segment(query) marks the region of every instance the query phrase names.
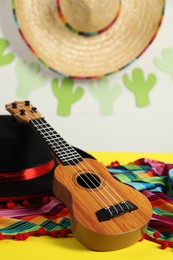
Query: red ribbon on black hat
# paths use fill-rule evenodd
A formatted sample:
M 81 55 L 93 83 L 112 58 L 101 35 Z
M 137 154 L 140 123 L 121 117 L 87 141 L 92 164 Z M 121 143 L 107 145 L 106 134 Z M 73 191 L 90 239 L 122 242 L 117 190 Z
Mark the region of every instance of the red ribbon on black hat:
M 12 172 L 8 172 L 0 173 L 0 181 L 5 182 L 9 182 L 18 181 L 27 180 L 31 179 L 36 178 L 43 175 L 47 173 L 51 170 L 53 169 L 54 165 L 54 161 L 52 160 L 48 162 L 39 166 L 34 167 Z

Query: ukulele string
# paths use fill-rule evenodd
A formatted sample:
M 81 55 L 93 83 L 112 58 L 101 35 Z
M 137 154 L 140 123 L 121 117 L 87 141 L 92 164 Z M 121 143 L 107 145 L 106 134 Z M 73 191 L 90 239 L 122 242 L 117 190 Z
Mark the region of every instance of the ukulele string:
M 103 202 L 99 197 L 95 191 L 93 191 L 93 190 L 85 180 L 81 177 L 81 178 L 86 185 L 87 185 L 89 189 L 91 189 L 103 204 L 104 204 Z M 38 115 L 37 117 L 34 117 L 34 115 L 30 116 L 32 115 L 28 114 L 27 115 L 29 119 L 29 120 L 34 119 L 38 119 Z M 90 178 L 88 178 L 87 174 L 86 176 L 90 181 L 96 189 L 98 189 L 96 185 L 94 184 Z M 73 167 L 73 170 L 77 172 L 75 168 L 74 170 L 74 167 L 66 160 L 68 164 L 72 169 Z M 103 195 L 107 201 L 112 204 L 112 203 L 103 193 Z M 77 168 L 81 170 L 83 170 L 78 166 L 77 164 Z M 16 114 L 15 116 L 19 115 L 20 113 L 21 112 L 17 113 Z M 41 120 L 42 125 L 41 123 L 42 129 L 43 127 L 43 123 Z M 108 211 L 109 210 L 111 214 L 112 214 L 110 210 L 109 209 L 108 207 Z M 118 210 L 114 207 L 116 211 Z M 36 127 L 37 127 L 36 123 L 35 126 Z M 62 144 L 63 146 L 65 145 L 63 144 Z M 96 181 L 98 181 L 97 178 Z M 83 159 L 82 156 L 81 158 Z M 93 176 L 95 177 L 94 174 Z M 58 146 L 60 146 L 59 144 Z M 115 199 L 114 197 L 113 199 Z M 105 206 L 107 206 L 106 204 Z M 37 121 L 38 123 L 38 120 Z M 44 137 L 45 139 L 45 136 Z
M 114 198 L 111 193 L 104 187 L 104 189 L 108 194 L 108 195 L 112 197 L 113 200 L 115 200 L 115 196 Z M 93 184 L 98 191 L 98 188 L 92 181 L 89 177 L 89 176 L 86 175 L 87 179 Z M 112 204 L 112 200 L 111 202 L 108 197 L 107 197 L 101 192 L 100 192 L 110 204 Z M 42 129 L 44 125 L 48 123 L 41 120 L 44 120 L 42 119 L 38 119 L 41 121 L 41 125 L 39 126 L 42 126 Z M 88 188 L 92 189 L 85 180 L 81 177 L 81 178 L 85 183 L 88 187 Z M 97 178 L 96 178 L 94 174 L 93 176 L 96 182 L 100 185 L 100 183 Z M 59 148 L 60 147 L 65 146 L 60 140 L 59 141 L 61 144 L 61 146 L 58 144 Z M 76 164 L 77 168 L 82 171 L 82 170 L 78 164 Z M 122 211 L 123 209 L 123 208 L 120 203 L 118 203 L 121 209 Z M 81 162 L 77 159 L 80 164 L 84 166 L 83 162 Z M 88 164 L 93 171 L 94 171 L 96 170 L 92 168 L 90 164 Z M 67 164 L 73 168 L 73 170 L 75 170 L 70 163 Z M 121 199 L 122 199 L 117 192 L 116 195 Z M 125 206 L 129 207 L 128 204 L 125 203 L 127 202 L 123 202 L 127 205 Z M 114 209 L 117 211 L 117 210 L 113 204 Z M 50 135 L 48 136 L 52 138 L 52 135 Z M 82 158 L 82 157 L 81 157 L 83 161 L 87 162 Z M 51 127 L 51 128 L 53 131 L 55 130 Z M 84 168 L 87 170 L 88 170 L 85 166 Z M 107 187 L 108 185 L 111 189 L 111 187 L 107 184 Z M 115 193 L 114 189 L 113 192 L 114 193 Z M 66 162 L 68 162 L 67 159 Z M 71 160 L 71 161 L 75 162 L 72 160 Z M 53 146 L 55 147 L 54 144 Z M 70 158 L 70 153 L 69 156 Z M 37 121 L 38 123 L 38 120 Z M 45 136 L 44 137 L 45 139 Z
M 82 161 L 78 160 L 80 159 L 75 159 L 79 162 L 78 163 L 80 162 L 80 165 L 84 166 L 84 169 L 88 171 L 88 168 L 91 172 L 95 172 L 95 170 L 83 157 L 79 155 L 82 159 Z M 117 193 L 115 193 L 115 192 L 112 188 L 108 183 L 105 184 L 107 184 L 106 186 L 122 200 L 124 199 Z M 95 186 L 96 189 L 98 189 L 98 188 L 94 182 L 89 178 L 90 177 L 86 175 L 86 178 L 91 182 L 93 186 Z M 57 141 L 62 145 L 60 145 L 57 143 L 56 145 L 60 147 L 64 147 L 64 148 L 66 147 L 64 143 L 59 140 Z M 114 198 L 113 196 L 104 186 L 100 186 L 103 187 L 106 192 L 111 196 L 113 200 L 115 200 L 115 196 Z M 92 175 L 95 182 L 100 185 L 100 183 L 99 181 L 95 176 L 94 174 Z M 52 139 L 54 140 L 52 136 L 53 135 L 49 135 L 49 140 Z M 82 170 L 78 164 L 76 164 L 76 168 L 77 166 L 79 170 Z M 41 121 L 41 126 L 46 122 L 44 122 Z M 72 148 L 74 150 L 71 145 L 68 144 L 68 146 Z M 84 165 L 84 163 L 88 165 L 90 167 L 86 167 L 86 165 Z M 127 205 L 125 206 L 129 207 L 128 204 L 125 203 L 127 202 L 123 202 Z M 123 211 L 123 209 L 121 205 L 120 203 L 119 205 Z M 102 179 L 102 177 L 98 172 L 98 174 Z M 69 154 L 69 159 L 70 157 L 70 152 L 68 152 Z M 113 203 L 110 200 L 108 201 L 111 203 Z M 83 181 L 85 180 L 81 177 Z M 72 159 L 70 160 L 74 162 Z M 90 186 L 87 187 L 91 188 Z M 73 155 L 72 152 L 71 155 Z M 70 165 L 69 162 L 68 164 Z M 46 137 L 45 139 L 47 139 Z M 78 154 L 77 152 L 76 154 Z
M 77 159 L 78 161 L 78 163 L 79 161 L 81 166 L 82 164 L 87 171 L 88 169 L 87 167 L 86 169 L 86 165 L 85 167 L 83 162 L 87 163 L 90 168 L 91 171 L 91 168 L 94 173 L 95 171 L 95 169 L 84 159 L 80 156 L 82 158 L 82 162 Z M 115 200 L 115 196 L 114 198 L 111 193 L 104 187 L 104 189 L 109 195 L 110 196 L 111 196 L 113 200 Z M 90 182 L 94 185 L 97 190 L 99 188 L 94 184 L 96 183 L 93 183 L 91 179 L 86 175 L 86 176 Z M 95 176 L 94 174 L 93 176 L 96 182 L 100 185 L 100 183 L 96 177 Z M 46 123 L 48 123 L 41 120 L 43 119 L 40 119 L 41 123 L 41 126 L 45 124 Z M 115 192 L 112 188 L 108 183 L 106 183 L 109 188 L 113 191 L 114 194 Z M 64 143 L 62 143 L 59 139 L 59 143 L 60 141 L 61 145 L 62 146 L 58 145 L 60 147 L 64 146 L 65 147 Z M 123 198 L 117 193 L 116 192 L 117 198 L 118 196 L 121 200 Z M 104 194 L 103 194 L 106 199 L 112 204 L 112 202 L 107 198 L 106 198 Z M 122 210 L 124 209 L 122 207 L 120 203 L 119 205 Z M 75 165 L 79 168 L 77 169 L 83 170 L 77 165 Z M 89 185 L 85 182 L 89 188 L 92 188 L 89 186 L 88 186 Z M 84 180 L 82 181 L 85 181 L 82 177 L 80 177 Z M 129 207 L 127 203 L 126 205 L 128 207 Z M 51 136 L 50 136 L 51 138 L 53 137 Z M 70 144 L 69 146 L 71 147 Z M 74 162 L 73 159 L 72 161 Z M 69 162 L 68 164 L 70 165 Z M 116 209 L 115 206 L 114 208 Z M 124 203 L 126 203 L 125 201 Z M 70 154 L 69 155 L 70 157 Z
M 97 196 L 101 203 L 102 206 L 103 204 L 106 208 L 107 206 L 108 205 L 104 204 L 103 200 L 99 197 L 97 193 L 94 192 L 96 191 L 92 191 L 94 190 L 92 189 L 91 188 L 86 181 L 82 178 L 80 178 L 84 180 L 82 181 L 86 183 L 85 184 L 88 186 L 89 190 L 90 188 L 92 192 L 96 193 L 94 194 Z M 38 117 L 34 117 L 33 114 L 31 117 L 31 115 L 27 113 L 27 114 L 24 115 L 27 116 L 29 120 L 29 121 L 34 119 L 38 119 Z M 68 165 L 74 170 L 74 173 L 75 171 L 78 175 L 78 173 L 74 167 L 69 163 L 68 162 L 67 160 Z M 17 113 L 13 116 L 17 116 L 20 115 L 20 111 L 19 113 Z M 109 207 L 108 209 L 110 212 L 110 214 L 112 214 L 110 210 Z M 36 126 L 38 125 L 34 124 L 32 125 Z M 81 171 L 82 169 L 78 167 Z M 28 110 L 30 111 L 29 108 Z
M 96 195 L 102 204 L 102 206 L 103 204 L 106 208 L 107 206 L 103 201 L 98 195 L 86 181 L 78 172 L 65 158 L 63 158 L 65 162 L 69 165 L 78 176 L 80 176 L 81 179 L 93 193 L 93 195 Z M 99 191 L 107 201 L 111 204 L 113 203 L 109 200 L 109 198 L 104 195 L 101 190 L 98 189 L 98 188 L 92 180 L 86 175 L 86 177 L 95 188 L 95 189 L 99 190 Z M 83 172 L 85 170 L 87 170 L 87 168 L 83 169 L 77 164 L 74 165 L 79 169 L 79 170 Z M 59 141 L 62 145 L 62 146 L 57 143 L 57 146 L 54 146 L 52 143 L 53 148 L 60 147 L 64 146 L 65 147 L 63 143 L 60 141 Z M 38 125 L 40 126 L 43 126 L 43 123 L 42 121 L 42 124 Z M 108 209 L 110 212 L 111 215 L 112 213 L 109 208 Z M 74 163 L 73 159 L 70 160 Z M 78 162 L 82 162 L 80 161 L 77 159 Z M 70 158 L 70 154 L 69 152 L 69 156 Z M 117 211 L 116 207 L 115 210 Z M 83 159 L 82 156 L 81 158 Z M 98 181 L 97 178 L 96 180 Z M 36 125 L 35 126 L 36 128 Z M 51 135 L 50 136 L 51 138 Z M 115 198 L 114 199 L 115 201 Z
M 79 155 L 82 159 L 82 162 L 77 159 L 78 163 L 79 161 L 81 166 L 82 164 L 85 168 L 85 170 L 91 169 L 90 170 L 92 171 L 90 172 L 95 172 L 95 170 L 83 157 Z M 123 200 L 123 198 L 117 193 L 112 188 L 107 182 L 106 185 L 117 197 L 119 197 L 120 200 Z M 106 188 L 102 186 L 106 192 L 110 195 L 113 200 L 115 200 L 115 196 L 114 198 L 113 196 Z M 98 189 L 97 187 L 87 175 L 86 176 L 91 183 Z M 93 177 L 95 179 L 95 183 L 96 181 L 100 186 L 100 182 L 99 181 L 95 176 L 94 174 Z M 59 139 L 58 141 L 60 142 L 61 146 L 59 145 L 57 146 L 61 147 L 65 147 L 64 143 L 62 143 Z M 47 122 L 42 122 L 41 118 L 40 121 L 41 119 L 41 124 L 43 125 Z M 124 201 L 124 204 L 125 202 L 127 208 L 129 208 L 128 204 Z M 74 151 L 74 148 L 70 145 L 68 143 L 68 147 L 69 145 Z M 85 162 L 89 167 L 89 168 L 85 166 L 84 165 Z M 122 210 L 123 210 L 123 208 L 120 203 L 119 205 Z M 99 173 L 97 174 L 102 178 Z M 52 136 L 50 136 L 48 137 L 52 138 Z M 79 167 L 77 164 L 76 167 L 77 165 L 79 169 Z M 111 203 L 113 202 L 108 201 Z M 73 159 L 72 161 L 74 162 Z
M 103 202 L 88 184 L 81 176 L 81 180 L 82 178 L 83 180 L 88 187 L 89 188 L 91 189 L 100 200 L 103 204 Z M 26 115 L 30 118 L 28 119 L 38 119 L 38 117 L 34 117 L 34 115 L 29 117 L 29 115 Z M 86 176 L 95 187 L 97 189 L 98 189 L 96 185 L 94 185 L 96 184 L 92 182 L 92 179 L 91 181 L 87 175 Z M 87 163 L 92 170 L 95 171 L 92 167 L 88 162 L 84 160 L 82 160 L 86 162 L 84 163 Z M 67 161 L 68 164 L 70 164 L 68 165 L 72 167 L 74 171 L 76 171 L 72 165 Z M 112 203 L 103 193 L 103 195 L 107 200 L 108 201 L 112 204 Z M 115 198 L 106 190 L 111 197 L 115 200 Z M 96 181 L 98 182 L 98 179 L 93 175 Z M 42 125 L 41 123 L 42 128 L 44 126 L 42 126 L 44 122 L 41 121 Z M 82 170 L 78 165 L 76 166 L 81 170 Z M 65 147 L 63 143 L 61 144 Z M 118 210 L 114 207 L 116 211 Z M 85 166 L 86 170 L 88 169 Z M 118 205 L 121 207 L 121 204 Z M 50 128 L 53 130 L 55 129 Z M 115 193 L 114 189 L 113 192 Z M 118 195 L 120 197 L 117 193 L 115 194 Z M 34 126 L 37 127 L 37 125 Z M 107 186 L 109 186 L 108 183 Z M 81 158 L 83 159 L 82 156 Z M 19 112 L 18 114 L 20 114 Z M 17 117 L 17 114 L 16 115 Z M 45 136 L 44 137 L 45 139 Z M 100 185 L 100 182 L 99 183 Z

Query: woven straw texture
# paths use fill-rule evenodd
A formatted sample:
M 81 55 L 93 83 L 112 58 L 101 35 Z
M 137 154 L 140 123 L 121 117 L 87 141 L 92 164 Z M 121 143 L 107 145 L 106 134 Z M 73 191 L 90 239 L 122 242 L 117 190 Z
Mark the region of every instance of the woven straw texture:
M 113 21 L 119 9 L 120 4 L 119 0 L 100 1 L 90 0 L 91 1 L 83 0 L 78 1 L 74 0 L 66 1 L 61 0 L 59 3 L 60 7 L 65 18 L 69 24 L 77 30 L 79 31 L 88 32 L 95 32 L 101 30 Z
M 164 0 L 133 0 L 129 1 L 125 0 L 120 1 L 120 12 L 118 17 L 109 29 L 101 33 L 91 37 L 85 37 L 72 31 L 67 28 L 60 18 L 57 8 L 57 4 L 55 0 L 15 0 L 14 5 L 19 26 L 26 40 L 36 56 L 54 70 L 66 75 L 81 77 L 97 77 L 114 72 L 122 68 L 139 56 L 148 46 L 154 38 L 159 28 L 162 17 L 164 6 Z M 101 14 L 103 20 L 106 19 L 107 10 L 109 10 L 109 0 L 99 1 L 100 7 L 98 10 Z M 89 16 L 85 10 L 81 10 L 81 16 L 85 15 L 86 23 L 90 24 L 89 31 L 92 30 L 91 26 L 96 8 L 94 12 L 88 11 L 92 13 L 92 21 L 89 21 Z M 66 19 L 71 22 L 72 14 L 68 15 L 70 7 L 63 5 L 62 7 L 65 11 Z M 95 27 L 93 24 L 93 30 L 99 29 L 98 24 L 99 18 L 97 18 Z M 87 1 L 73 1 L 73 5 L 78 3 L 78 7 L 80 7 L 79 2 L 89 2 Z M 83 29 L 82 22 L 81 24 L 82 28 L 79 25 L 77 29 Z M 101 8 L 102 3 L 104 3 L 104 9 Z M 94 3 L 98 1 L 89 0 Z M 85 26 L 84 30 L 87 30 L 87 26 Z M 66 0 L 61 2 L 70 2 Z M 88 5 L 86 8 L 92 7 Z M 76 24 L 76 18 L 74 23 Z

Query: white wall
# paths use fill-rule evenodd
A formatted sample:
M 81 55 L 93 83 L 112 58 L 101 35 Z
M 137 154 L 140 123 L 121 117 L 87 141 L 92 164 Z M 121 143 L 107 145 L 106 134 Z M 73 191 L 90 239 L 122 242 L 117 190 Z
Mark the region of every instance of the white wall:
M 161 57 L 163 50 L 169 47 L 173 49 L 173 0 L 167 0 L 165 14 L 161 28 L 155 40 L 143 55 L 135 62 L 122 71 L 107 77 L 110 87 L 119 82 L 122 91 L 113 104 L 113 110 L 111 114 L 107 115 L 103 115 L 100 111 L 98 103 L 90 94 L 88 85 L 90 81 L 74 81 L 75 87 L 81 86 L 84 90 L 84 94 L 82 98 L 72 106 L 71 113 L 67 116 L 57 115 L 56 111 L 57 107 L 57 100 L 53 94 L 51 87 L 52 79 L 56 78 L 61 82 L 63 78 L 50 72 L 41 64 L 40 76 L 46 77 L 47 81 L 41 88 L 30 90 L 27 99 L 31 100 L 32 104 L 38 108 L 46 118 L 65 139 L 73 145 L 85 150 L 92 151 L 130 151 L 153 152 L 173 152 L 173 79 L 166 73 L 157 68 L 153 61 L 155 57 Z M 0 114 L 7 114 L 4 107 L 4 104 L 20 99 L 21 93 L 17 95 L 16 91 L 19 81 L 16 74 L 16 67 L 20 59 L 24 60 L 28 62 L 32 61 L 37 62 L 37 61 L 30 52 L 19 35 L 14 22 L 10 5 L 10 0 L 0 0 L 0 38 L 6 38 L 10 44 L 5 53 L 12 52 L 15 56 L 14 61 L 8 65 L 0 67 L 0 88 L 1 92 L 0 99 Z M 127 89 L 123 83 L 122 78 L 124 74 L 131 74 L 135 68 L 141 68 L 146 76 L 151 73 L 155 74 L 158 81 L 150 93 L 150 104 L 142 108 L 137 106 L 135 102 L 134 94 Z M 172 72 L 173 70 L 173 59 L 172 61 Z

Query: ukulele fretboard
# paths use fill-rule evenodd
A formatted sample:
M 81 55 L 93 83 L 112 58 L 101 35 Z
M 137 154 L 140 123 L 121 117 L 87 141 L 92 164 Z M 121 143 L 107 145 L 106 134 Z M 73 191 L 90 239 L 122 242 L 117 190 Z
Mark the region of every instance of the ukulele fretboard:
M 40 118 L 38 119 L 34 119 L 30 121 L 30 124 L 34 129 L 40 136 L 45 142 L 47 145 L 52 151 L 56 157 L 60 160 L 63 165 L 74 165 L 83 160 L 83 159 L 72 146 L 67 143 L 51 126 L 44 118 Z

